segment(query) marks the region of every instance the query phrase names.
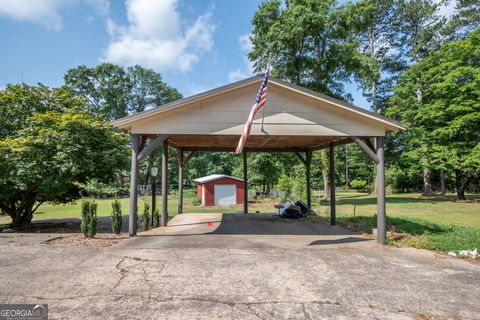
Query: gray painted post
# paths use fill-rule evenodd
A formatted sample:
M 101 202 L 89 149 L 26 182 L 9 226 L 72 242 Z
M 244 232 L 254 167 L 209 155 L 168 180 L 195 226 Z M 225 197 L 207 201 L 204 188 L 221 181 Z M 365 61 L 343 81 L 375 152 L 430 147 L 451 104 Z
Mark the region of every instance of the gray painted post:
M 178 197 L 178 214 L 182 214 L 183 212 L 183 180 L 184 160 L 184 155 L 183 150 L 178 150 L 179 173 L 178 180 L 178 186 L 179 190 Z
M 243 154 L 243 169 L 244 189 L 244 199 L 243 203 L 244 211 L 245 214 L 248 214 L 248 188 L 247 161 L 247 153 L 244 149 Z
M 377 242 L 380 244 L 385 244 L 386 236 L 386 216 L 385 193 L 385 177 L 384 142 L 384 136 L 380 136 L 376 138 L 377 152 L 376 151 L 379 161 L 377 164 L 376 180 L 377 184 Z
M 311 199 L 311 167 L 312 151 L 310 150 L 306 152 L 306 190 L 307 204 L 310 208 L 312 206 Z
M 129 226 L 129 237 L 136 236 L 137 232 L 137 224 L 138 190 L 138 184 L 139 164 L 138 160 L 139 146 L 139 134 L 132 134 L 132 148 L 131 171 L 130 201 Z
M 167 200 L 168 194 L 168 141 L 164 139 L 163 143 L 162 162 L 162 211 L 161 224 L 162 228 L 167 226 L 168 216 L 168 198 Z
M 336 223 L 336 219 L 335 186 L 335 176 L 334 155 L 334 144 L 330 142 L 329 147 L 329 166 L 330 198 L 330 221 L 331 225 L 335 225 Z

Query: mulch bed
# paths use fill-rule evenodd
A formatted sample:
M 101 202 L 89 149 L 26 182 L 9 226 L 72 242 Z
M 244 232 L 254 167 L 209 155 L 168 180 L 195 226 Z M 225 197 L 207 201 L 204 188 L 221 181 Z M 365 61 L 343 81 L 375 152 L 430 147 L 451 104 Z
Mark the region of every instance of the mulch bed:
M 36 222 L 25 228 L 13 229 L 6 229 L 2 232 L 11 233 L 16 233 L 20 232 L 31 233 L 61 233 L 80 232 L 80 222 Z
M 118 243 L 123 240 L 128 239 L 128 234 L 119 234 L 119 235 L 108 233 L 97 233 L 94 238 L 88 238 L 81 234 L 77 234 L 66 236 L 57 237 L 49 240 L 45 241 L 45 243 L 50 245 L 71 246 L 77 246 L 90 247 L 103 248 L 112 246 Z

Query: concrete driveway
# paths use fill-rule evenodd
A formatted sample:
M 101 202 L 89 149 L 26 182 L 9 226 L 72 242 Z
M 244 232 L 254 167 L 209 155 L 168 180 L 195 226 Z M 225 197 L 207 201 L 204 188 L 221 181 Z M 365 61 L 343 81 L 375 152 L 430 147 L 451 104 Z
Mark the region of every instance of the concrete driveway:
M 339 227 L 331 227 L 320 221 L 316 222 L 283 220 L 264 215 L 185 214 L 170 220 L 170 226 L 143 233 L 109 248 L 64 247 L 41 244 L 53 236 L 46 234 L 0 234 L 0 303 L 49 303 L 50 319 L 120 319 L 319 319 L 323 318 L 344 319 L 480 319 L 480 265 L 421 250 L 384 247 Z

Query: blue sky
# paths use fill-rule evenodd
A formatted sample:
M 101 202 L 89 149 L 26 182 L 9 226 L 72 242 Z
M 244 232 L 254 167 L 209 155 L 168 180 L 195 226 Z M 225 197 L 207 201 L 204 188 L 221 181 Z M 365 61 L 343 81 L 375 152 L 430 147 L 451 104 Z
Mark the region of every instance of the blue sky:
M 251 72 L 246 56 L 249 47 L 248 34 L 251 29 L 251 19 L 261 0 L 230 1 L 222 0 L 129 0 L 125 1 L 91 0 L 1 0 L 0 5 L 0 86 L 23 81 L 29 84 L 40 82 L 49 86 L 59 86 L 63 84 L 63 76 L 67 69 L 80 65 L 93 66 L 105 60 L 126 66 L 136 64 L 152 68 L 161 73 L 167 83 L 179 89 L 183 95 L 187 96 L 250 76 Z M 348 91 L 353 94 L 355 104 L 368 109 L 369 105 L 354 85 L 348 85 Z

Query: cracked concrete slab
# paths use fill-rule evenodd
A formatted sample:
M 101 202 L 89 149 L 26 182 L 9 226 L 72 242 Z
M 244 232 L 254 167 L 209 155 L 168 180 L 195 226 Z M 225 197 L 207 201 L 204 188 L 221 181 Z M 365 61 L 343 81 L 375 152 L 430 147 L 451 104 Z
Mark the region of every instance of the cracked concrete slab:
M 169 222 L 171 226 L 146 232 L 108 248 L 67 247 L 47 245 L 43 241 L 59 235 L 33 234 L 5 234 L 0 239 L 0 303 L 48 303 L 51 319 L 116 319 L 120 318 L 139 319 L 340 319 L 479 319 L 480 265 L 439 255 L 423 250 L 384 247 L 341 228 L 332 228 L 322 222 L 290 221 L 279 220 L 263 215 L 200 215 L 186 214 Z

